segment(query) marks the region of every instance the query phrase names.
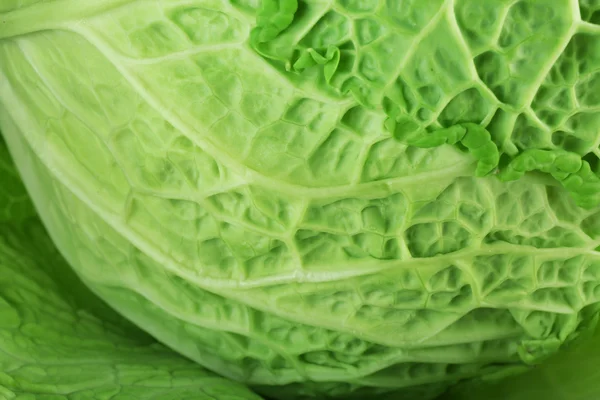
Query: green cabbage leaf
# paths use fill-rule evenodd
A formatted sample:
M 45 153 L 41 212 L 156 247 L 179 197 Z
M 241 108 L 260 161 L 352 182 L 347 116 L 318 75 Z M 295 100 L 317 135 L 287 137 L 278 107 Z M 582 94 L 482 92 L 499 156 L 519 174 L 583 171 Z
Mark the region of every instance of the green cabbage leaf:
M 600 0 L 0 0 L 0 128 L 7 145 L 0 157 L 0 291 L 0 388 L 14 398 L 41 395 L 89 398 L 188 398 L 301 400 L 306 399 L 388 399 L 411 400 L 537 397 L 554 400 L 591 398 L 598 393 L 594 331 L 600 308 Z

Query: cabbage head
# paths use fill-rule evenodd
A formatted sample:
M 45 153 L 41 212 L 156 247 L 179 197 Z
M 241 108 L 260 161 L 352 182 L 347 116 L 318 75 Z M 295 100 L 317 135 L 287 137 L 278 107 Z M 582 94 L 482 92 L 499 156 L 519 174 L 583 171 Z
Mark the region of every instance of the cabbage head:
M 581 400 L 599 397 L 600 339 L 592 334 L 600 309 L 600 0 L 0 0 L 0 125 L 7 147 L 0 154 L 0 395 L 10 399 L 259 399 L 374 399 L 419 400 L 516 399 Z

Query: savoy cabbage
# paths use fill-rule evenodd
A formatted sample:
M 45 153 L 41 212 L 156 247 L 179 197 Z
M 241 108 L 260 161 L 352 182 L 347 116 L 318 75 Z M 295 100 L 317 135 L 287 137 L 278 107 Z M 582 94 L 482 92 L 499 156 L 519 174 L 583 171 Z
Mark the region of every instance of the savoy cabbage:
M 0 124 L 7 147 L 0 150 L 0 395 L 8 399 L 259 399 L 435 399 L 589 399 L 600 393 L 597 382 L 598 338 L 593 334 L 600 307 L 600 0 L 0 0 Z

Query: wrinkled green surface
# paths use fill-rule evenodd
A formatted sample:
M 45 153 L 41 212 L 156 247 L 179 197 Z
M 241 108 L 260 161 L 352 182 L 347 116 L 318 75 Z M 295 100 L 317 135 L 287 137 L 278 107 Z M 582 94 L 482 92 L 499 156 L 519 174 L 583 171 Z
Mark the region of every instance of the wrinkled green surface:
M 0 191 L 0 223 L 18 220 L 22 220 L 35 214 L 34 208 L 30 200 L 26 190 L 10 158 L 7 147 L 0 137 L 0 174 L 2 181 L 2 188 Z
M 597 173 L 600 115 L 600 4 L 592 1 L 499 0 L 411 1 L 267 1 L 237 0 L 138 1 L 59 0 L 31 2 L 3 2 L 0 31 L 0 123 L 29 191 L 55 243 L 85 282 L 103 299 L 156 338 L 205 367 L 282 399 L 316 395 L 431 399 L 461 378 L 507 374 L 543 359 L 580 330 L 600 299 L 600 211 Z
M 79 400 L 187 399 L 202 400 L 260 400 L 257 396 L 241 386 L 216 376 L 174 353 L 123 319 L 110 309 L 85 287 L 58 253 L 38 218 L 32 213 L 24 217 L 22 210 L 32 209 L 28 200 L 23 197 L 23 188 L 12 179 L 16 174 L 7 155 L 5 144 L 0 140 L 1 162 L 6 175 L 0 175 L 0 183 L 4 197 L 0 198 L 0 209 L 20 210 L 0 222 L 0 399 Z
M 520 400 L 537 399 L 560 400 L 583 400 L 596 399 L 600 397 L 600 386 L 598 382 L 598 367 L 600 363 L 600 330 L 596 329 L 591 335 L 587 335 L 583 338 L 556 355 L 540 366 L 524 374 L 498 381 L 469 383 L 455 387 L 437 400 Z

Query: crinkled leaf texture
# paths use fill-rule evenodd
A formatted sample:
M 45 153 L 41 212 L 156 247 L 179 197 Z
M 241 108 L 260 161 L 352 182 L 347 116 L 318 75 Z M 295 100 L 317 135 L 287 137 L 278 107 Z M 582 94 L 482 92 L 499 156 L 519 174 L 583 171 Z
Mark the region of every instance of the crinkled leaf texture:
M 600 386 L 598 372 L 598 367 L 600 363 L 600 330 L 596 329 L 580 339 L 538 367 L 526 373 L 505 379 L 488 382 L 485 381 L 458 385 L 443 396 L 438 400 L 520 400 L 537 399 L 560 400 L 586 400 L 600 398 Z
M 27 0 L 0 2 L 0 124 L 26 186 L 53 241 L 83 281 L 106 302 L 158 340 L 205 367 L 277 399 L 328 398 L 433 399 L 455 383 L 474 377 L 490 382 L 541 362 L 594 323 L 600 299 L 600 182 L 598 175 L 600 108 L 600 3 L 595 0 L 329 0 Z M 16 193 L 3 213 L 28 213 Z
M 23 186 L 14 180 L 16 173 L 0 138 L 0 164 L 4 173 L 0 178 L 1 193 L 0 208 L 5 213 L 0 222 L 0 399 L 79 400 L 109 399 L 120 400 L 146 399 L 199 400 L 261 400 L 258 396 L 242 386 L 217 376 L 173 352 L 125 320 L 96 297 L 77 277 L 57 251 L 26 197 Z

